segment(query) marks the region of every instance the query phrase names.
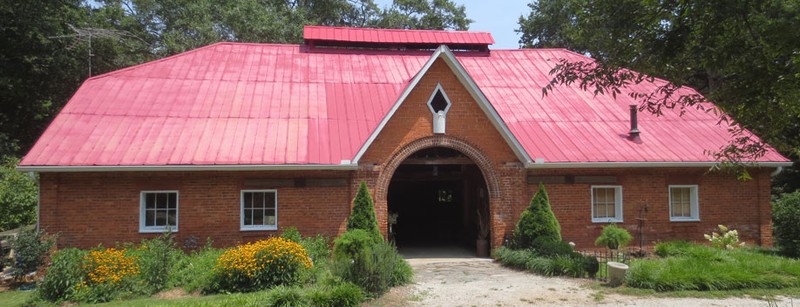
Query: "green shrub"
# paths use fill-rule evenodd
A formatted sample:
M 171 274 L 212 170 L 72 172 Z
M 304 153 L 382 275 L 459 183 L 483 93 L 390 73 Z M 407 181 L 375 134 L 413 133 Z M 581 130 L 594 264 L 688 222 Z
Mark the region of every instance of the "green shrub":
M 679 240 L 674 241 L 660 242 L 655 245 L 654 252 L 657 255 L 661 257 L 678 256 L 686 255 L 687 252 L 696 245 L 691 243 L 687 241 Z
M 585 258 L 584 262 L 585 266 L 584 268 L 586 272 L 590 278 L 595 278 L 600 268 L 600 266 L 599 262 L 596 257 L 588 255 L 585 256 Z
M 402 257 L 398 255 L 392 274 L 390 285 L 393 287 L 407 284 L 411 282 L 413 275 L 413 270 L 407 261 Z
M 206 248 L 182 258 L 175 266 L 171 278 L 170 284 L 174 286 L 181 287 L 188 292 L 194 292 L 209 293 L 220 286 L 213 285 L 215 276 L 213 270 L 218 259 L 224 251 L 219 249 Z
M 800 286 L 800 261 L 773 256 L 749 249 L 724 250 L 696 244 L 687 244 L 682 242 L 658 244 L 657 248 L 660 255 L 665 255 L 665 258 L 637 260 L 631 263 L 625 282 L 630 287 L 667 291 L 695 290 L 699 291 L 712 290 L 727 290 L 781 288 L 796 287 Z
M 50 249 L 54 245 L 55 241 L 42 232 L 35 230 L 23 230 L 18 233 L 16 237 L 11 240 L 11 246 L 14 251 L 14 255 L 13 274 L 16 278 L 20 278 L 25 275 L 37 271 L 38 268 L 43 265 L 45 257 Z
M 354 283 L 363 289 L 372 296 L 377 296 L 384 293 L 392 286 L 399 255 L 394 247 L 386 243 L 382 242 L 361 249 L 351 257 L 343 256 L 347 254 L 339 254 L 335 257 L 331 267 L 334 275 L 345 281 Z
M 334 240 L 334 246 L 333 253 L 335 258 L 352 258 L 361 251 L 374 245 L 382 243 L 382 240 L 378 240 L 368 232 L 362 229 L 352 229 L 344 233 Z
M 69 248 L 58 251 L 52 256 L 50 265 L 47 269 L 45 277 L 37 286 L 36 295 L 42 299 L 53 302 L 68 301 L 73 300 L 76 293 L 83 283 L 82 259 L 86 255 L 86 251 L 74 248 Z
M 318 235 L 313 237 L 305 237 L 300 239 L 299 243 L 306 251 L 311 258 L 315 265 L 321 262 L 327 262 L 331 255 L 330 239 L 322 235 Z
M 538 191 L 531 200 L 529 207 L 522 213 L 513 233 L 513 246 L 518 249 L 524 249 L 532 247 L 535 239 L 541 237 L 547 237 L 557 242 L 562 240 L 561 236 L 559 223 L 552 211 L 547 193 L 543 184 L 540 184 Z
M 790 194 L 783 194 L 777 202 L 773 203 L 773 215 L 774 235 L 776 244 L 783 254 L 795 258 L 800 257 L 800 227 L 797 226 L 800 225 L 800 190 Z
M 265 300 L 263 303 L 267 306 L 279 306 L 292 307 L 309 306 L 305 296 L 301 289 L 294 287 L 290 287 L 279 285 L 267 291 Z
M 354 203 L 352 211 L 347 223 L 347 230 L 361 229 L 366 231 L 377 240 L 382 240 L 383 238 L 378 227 L 374 206 L 374 203 L 367 187 L 366 183 L 362 181 L 360 185 L 356 196 L 353 202 Z
M 19 162 L 18 158 L 2 158 L 0 161 L 0 232 L 32 224 L 36 222 L 36 211 L 38 187 L 35 179 L 23 172 L 18 171 L 16 167 Z
M 213 285 L 217 287 L 216 291 L 243 292 L 266 289 L 279 285 L 285 285 L 289 286 L 298 284 L 301 280 L 301 271 L 310 268 L 312 264 L 306 252 L 300 244 L 281 238 L 274 237 L 266 240 L 262 240 L 227 249 L 218 259 L 214 269 L 215 274 Z
M 547 276 L 560 276 L 583 277 L 590 271 L 587 269 L 590 265 L 586 257 L 578 253 L 572 253 L 547 257 L 540 256 L 535 250 L 517 250 L 505 247 L 501 247 L 496 250 L 495 255 L 498 262 L 505 266 L 529 271 Z
M 606 246 L 611 249 L 615 249 L 625 247 L 633 238 L 629 232 L 624 228 L 620 227 L 615 224 L 610 224 L 605 226 L 604 226 L 599 237 L 595 240 L 595 245 L 600 246 Z
M 317 307 L 345 307 L 358 306 L 365 298 L 363 290 L 356 285 L 348 282 L 345 282 L 329 288 L 313 289 L 308 292 L 308 299 L 311 305 Z
M 302 236 L 298 229 L 294 227 L 288 227 L 284 228 L 280 236 L 282 238 L 292 241 L 296 243 L 300 243 Z
M 556 241 L 549 237 L 538 237 L 533 241 L 531 249 L 540 256 L 551 258 L 558 256 L 570 255 L 573 253 L 573 249 L 567 242 L 561 241 Z
M 146 292 L 153 293 L 163 290 L 168 287 L 172 272 L 175 272 L 175 266 L 186 256 L 181 250 L 177 248 L 171 233 L 165 233 L 158 237 L 148 240 L 142 240 L 139 246 L 131 249 L 133 255 L 137 257 L 140 269 L 140 277 L 147 287 Z

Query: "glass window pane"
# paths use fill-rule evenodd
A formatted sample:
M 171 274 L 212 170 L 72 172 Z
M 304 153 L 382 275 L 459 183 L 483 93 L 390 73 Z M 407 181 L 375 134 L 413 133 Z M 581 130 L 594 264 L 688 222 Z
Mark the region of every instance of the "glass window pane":
M 243 193 L 243 201 L 244 207 L 245 209 L 249 209 L 252 208 L 252 192 L 247 192 Z
M 167 223 L 167 212 L 163 210 L 156 210 L 155 213 L 155 222 L 154 226 L 165 226 Z
M 177 208 L 177 193 L 168 193 L 168 208 L 173 209 Z
M 156 208 L 162 209 L 166 209 L 167 207 L 167 193 L 156 193 Z
M 167 221 L 167 226 L 175 226 L 176 224 L 177 214 L 176 210 L 170 210 L 168 211 L 167 212 L 168 216 Z
M 264 193 L 262 192 L 256 192 L 258 193 L 253 193 L 253 208 L 263 208 L 264 206 Z
M 145 208 L 151 209 L 149 208 L 155 208 L 155 194 L 153 193 L 145 193 Z
M 276 204 L 276 196 L 274 192 L 266 192 L 264 196 L 265 198 L 266 209 L 267 208 L 274 208 Z
M 145 210 L 145 226 L 155 226 L 155 211 L 153 210 Z
M 253 225 L 264 225 L 264 210 L 262 209 L 255 209 L 252 211 L 253 217 Z
M 276 225 L 276 220 L 275 216 L 265 216 L 265 221 L 264 225 Z
M 253 225 L 253 217 L 252 210 L 248 209 L 245 209 L 244 212 L 244 225 Z

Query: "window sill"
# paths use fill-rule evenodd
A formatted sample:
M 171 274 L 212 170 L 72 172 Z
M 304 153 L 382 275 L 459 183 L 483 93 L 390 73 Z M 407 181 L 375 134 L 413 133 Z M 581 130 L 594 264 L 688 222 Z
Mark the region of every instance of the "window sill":
M 670 222 L 700 222 L 700 219 L 698 218 L 684 218 L 678 219 L 670 218 Z
M 613 223 L 623 223 L 623 219 L 612 219 L 604 218 L 602 219 L 592 219 L 592 223 L 608 223 L 606 224 Z
M 175 227 L 161 227 L 159 228 L 141 228 L 139 229 L 139 233 L 163 233 L 167 232 L 172 233 L 177 233 L 179 228 Z
M 248 227 L 242 227 L 241 226 L 240 231 L 273 231 L 278 229 L 277 226 L 250 226 Z

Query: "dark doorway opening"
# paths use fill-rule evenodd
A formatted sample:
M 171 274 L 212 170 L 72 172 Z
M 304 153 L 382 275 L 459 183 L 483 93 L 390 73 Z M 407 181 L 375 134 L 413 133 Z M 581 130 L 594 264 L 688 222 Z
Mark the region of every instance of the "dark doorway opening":
M 387 196 L 390 221 L 390 235 L 400 250 L 438 249 L 447 248 L 476 252 L 476 241 L 479 235 L 479 220 L 478 209 L 482 212 L 480 216 L 488 218 L 488 195 L 485 182 L 480 170 L 472 160 L 455 150 L 445 148 L 435 147 L 419 151 L 408 158 L 397 168 L 390 183 Z

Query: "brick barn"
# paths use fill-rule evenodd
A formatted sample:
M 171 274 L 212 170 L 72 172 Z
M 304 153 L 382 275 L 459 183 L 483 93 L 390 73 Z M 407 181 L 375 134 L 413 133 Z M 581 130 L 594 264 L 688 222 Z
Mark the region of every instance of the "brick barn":
M 40 174 L 39 228 L 59 235 L 59 246 L 88 247 L 147 238 L 168 230 L 175 232 L 179 241 L 212 238 L 219 247 L 275 235 L 284 227 L 297 227 L 302 233 L 334 236 L 343 232 L 359 182 L 366 182 L 374 198 L 380 227 L 389 236 L 389 216 L 398 216 L 391 232 L 399 246 L 452 244 L 475 248 L 480 216 L 488 219 L 491 247 L 500 246 L 542 181 L 547 189 L 564 238 L 588 249 L 604 224 L 619 222 L 645 243 L 673 239 L 699 240 L 719 223 L 735 227 L 747 241 L 770 246 L 772 239 L 770 197 L 771 173 L 792 163 L 772 149 L 750 169 L 753 180 L 739 181 L 732 175 L 707 171 L 716 162 L 704 151 L 720 149 L 731 137 L 715 115 L 689 108 L 682 117 L 677 110 L 666 110 L 664 115 L 638 114 L 638 132 L 631 131 L 633 99 L 622 93 L 614 99 L 572 87 L 558 87 L 545 97 L 541 90 L 550 80 L 549 72 L 559 59 L 590 60 L 581 55 L 562 49 L 490 50 L 494 41 L 489 33 L 305 27 L 303 44 L 220 43 L 87 79 L 18 166 L 22 170 Z M 637 86 L 638 92 L 654 88 L 659 82 Z

